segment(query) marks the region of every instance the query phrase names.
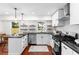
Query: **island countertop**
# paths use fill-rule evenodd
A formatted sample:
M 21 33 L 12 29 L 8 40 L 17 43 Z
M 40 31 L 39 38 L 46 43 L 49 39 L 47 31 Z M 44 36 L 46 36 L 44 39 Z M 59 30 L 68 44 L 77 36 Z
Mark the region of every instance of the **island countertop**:
M 53 32 L 27 32 L 25 33 L 21 33 L 17 35 L 5 35 L 2 37 L 14 38 L 21 38 L 26 35 L 31 34 L 51 34 L 52 36 Z
M 23 34 L 53 34 L 53 32 L 26 32 L 24 33 L 20 33 Z
M 6 35 L 2 37 L 14 38 L 20 38 L 24 36 L 25 35 L 19 35 L 15 36 L 11 35 Z

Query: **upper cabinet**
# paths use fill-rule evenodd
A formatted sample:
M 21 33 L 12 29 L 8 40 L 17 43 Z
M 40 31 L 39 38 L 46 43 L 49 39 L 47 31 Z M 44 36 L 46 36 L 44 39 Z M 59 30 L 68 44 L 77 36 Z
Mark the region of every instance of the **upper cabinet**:
M 56 11 L 54 15 L 52 17 L 52 26 L 58 26 L 58 11 Z
M 52 16 L 52 26 L 64 26 L 70 24 L 70 4 L 68 2 L 65 6 L 57 10 Z

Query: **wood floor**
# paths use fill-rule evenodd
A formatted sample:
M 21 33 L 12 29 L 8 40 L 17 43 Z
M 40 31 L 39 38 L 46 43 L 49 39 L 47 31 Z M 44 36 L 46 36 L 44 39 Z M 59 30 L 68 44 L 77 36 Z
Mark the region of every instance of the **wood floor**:
M 5 48 L 3 48 L 3 44 L 0 44 L 0 55 L 8 55 L 8 50 L 5 46 Z
M 22 54 L 23 55 L 55 55 L 54 51 L 51 50 L 54 50 L 50 47 L 52 46 L 47 46 L 49 51 L 50 52 L 29 52 L 29 48 L 33 45 L 28 45 L 30 46 L 26 47 Z
M 50 52 L 29 52 L 29 48 L 34 45 L 28 45 L 28 48 L 27 46 L 21 55 L 55 55 L 55 54 L 52 48 L 50 47 L 52 46 L 47 46 L 49 51 Z M 0 55 L 8 55 L 8 51 L 6 52 L 2 51 L 7 49 L 2 49 L 3 44 L 0 44 Z M 42 44 L 42 46 L 43 46 L 43 45 Z

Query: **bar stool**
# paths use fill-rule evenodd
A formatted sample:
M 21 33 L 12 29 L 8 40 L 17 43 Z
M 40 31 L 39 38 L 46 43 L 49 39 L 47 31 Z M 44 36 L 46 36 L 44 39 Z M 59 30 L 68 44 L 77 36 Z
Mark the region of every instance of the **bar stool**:
M 3 35 L 2 38 L 3 42 L 2 40 L 3 47 L 2 45 L 2 52 L 4 53 L 8 53 L 8 37 L 5 35 Z

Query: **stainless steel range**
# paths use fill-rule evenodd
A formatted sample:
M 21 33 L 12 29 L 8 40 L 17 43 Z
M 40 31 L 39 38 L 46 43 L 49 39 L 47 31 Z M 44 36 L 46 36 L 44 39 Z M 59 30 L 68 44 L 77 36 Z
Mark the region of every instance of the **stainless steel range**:
M 54 43 L 54 51 L 57 55 L 61 55 L 61 37 L 59 36 L 55 36 L 57 37 L 53 37 Z

